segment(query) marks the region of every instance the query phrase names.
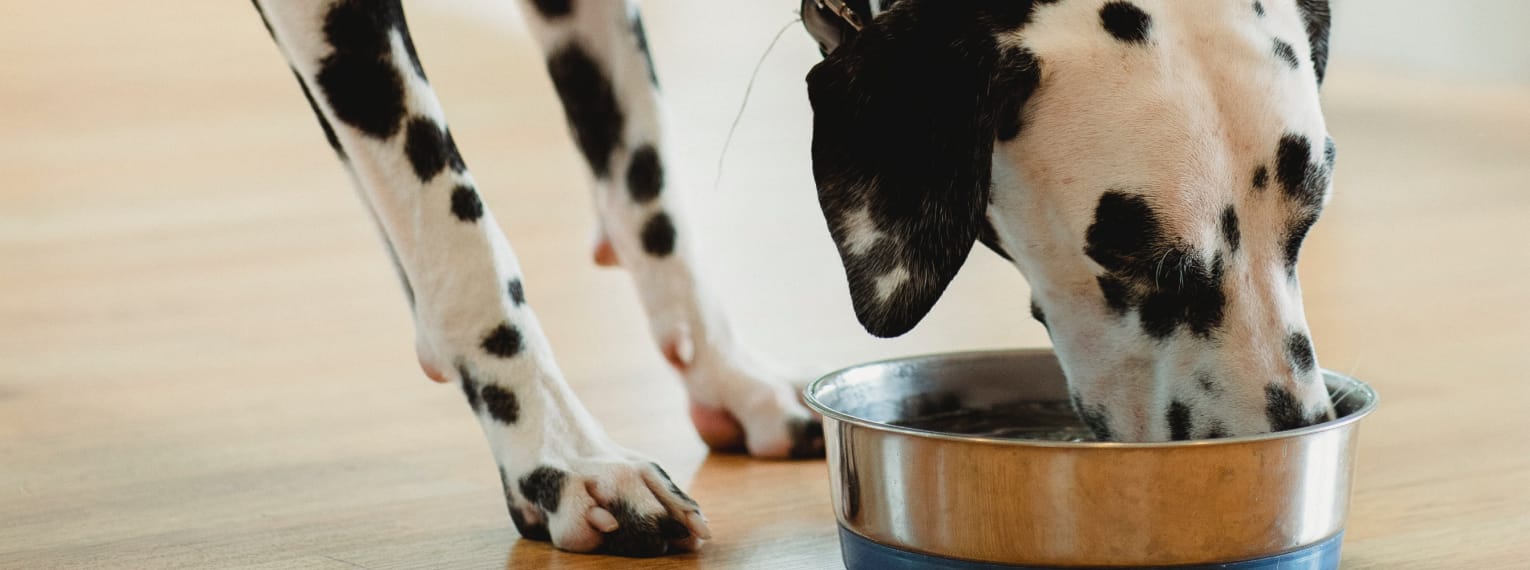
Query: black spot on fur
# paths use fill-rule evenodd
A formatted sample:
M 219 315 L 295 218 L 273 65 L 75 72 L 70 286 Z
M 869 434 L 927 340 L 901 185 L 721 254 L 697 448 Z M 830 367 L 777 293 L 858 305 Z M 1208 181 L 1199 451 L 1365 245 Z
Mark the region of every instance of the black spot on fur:
M 560 469 L 544 465 L 536 468 L 519 480 L 518 486 L 522 496 L 549 514 L 557 513 L 561 500 L 561 494 L 568 477 L 567 473 Z
M 662 258 L 672 254 L 675 245 L 676 231 L 668 215 L 663 212 L 657 212 L 643 226 L 640 237 L 645 251 L 651 255 Z
M 328 144 L 343 160 L 347 158 L 335 131 L 323 114 L 306 83 L 297 71 L 293 68 L 293 73 L 299 84 L 303 94 L 319 123 Z
M 1221 232 L 1231 254 L 1237 252 L 1240 246 L 1241 236 L 1238 217 L 1234 207 L 1230 205 L 1223 210 L 1220 222 Z
M 1314 215 L 1299 216 L 1288 225 L 1284 234 L 1282 248 L 1288 271 L 1294 271 L 1299 255 L 1301 247 L 1307 234 L 1318 218 Z
M 335 51 L 354 52 L 386 59 L 391 59 L 391 40 L 389 36 L 401 20 L 402 12 L 398 2 L 393 0 L 339 0 L 332 5 L 326 14 L 323 29 L 326 40 Z
M 1119 316 L 1134 306 L 1138 311 L 1143 331 L 1156 338 L 1166 338 L 1183 324 L 1198 336 L 1207 337 L 1222 322 L 1226 298 L 1223 289 L 1224 260 L 1219 252 L 1208 263 L 1203 256 L 1187 250 L 1164 234 L 1158 215 L 1143 197 L 1110 190 L 1102 195 L 1096 209 L 1094 221 L 1087 230 L 1085 253 L 1105 269 L 1107 274 L 1096 278 L 1108 307 Z
M 519 406 L 518 399 L 512 391 L 489 383 L 481 388 L 481 396 L 484 406 L 492 417 L 505 424 L 512 425 L 519 420 Z
M 1259 0 L 1255 0 L 1253 3 L 1253 9 L 1257 16 L 1261 17 L 1265 16 L 1265 9 L 1263 5 Z
M 1167 302 L 1149 304 L 1145 299 L 1139 307 L 1139 316 L 1143 331 L 1155 339 L 1163 339 L 1173 334 L 1177 327 L 1177 308 L 1174 304 Z M 1154 297 L 1154 300 L 1169 301 L 1162 297 Z
M 1033 299 L 1030 304 L 1030 311 L 1032 318 L 1046 327 L 1047 323 L 1045 315 L 1040 305 Z
M 444 154 L 444 135 L 434 122 L 424 117 L 415 117 L 410 121 L 406 130 L 406 140 L 404 149 L 414 171 L 421 180 L 427 182 L 444 169 L 446 161 Z
M 1325 155 L 1323 163 L 1314 163 L 1310 161 L 1311 146 L 1307 139 L 1293 134 L 1286 134 L 1280 141 L 1277 154 L 1277 177 L 1281 183 L 1286 196 L 1299 206 L 1310 209 L 1321 208 L 1331 177 L 1328 158 L 1330 153 L 1325 142 Z
M 517 306 L 524 305 L 526 301 L 523 283 L 520 278 L 513 278 L 508 281 L 507 292 L 513 303 Z
M 1336 146 L 1332 138 L 1333 137 L 1325 137 L 1324 156 L 1324 164 L 1330 171 L 1334 167 L 1336 159 Z
M 461 386 L 471 410 L 476 413 L 481 410 L 482 402 L 480 395 L 478 382 L 474 379 L 465 366 L 459 365 L 457 368 L 459 375 Z
M 465 170 L 465 165 L 448 131 L 441 128 L 431 119 L 424 117 L 415 117 L 408 123 L 404 150 L 416 174 L 422 182 L 428 182 L 441 172 L 448 165 L 458 172 Z
M 996 254 L 1007 260 L 1013 261 L 1013 258 L 1004 249 L 1001 244 L 995 228 L 992 223 L 991 219 L 985 216 L 978 236 L 978 240 Z
M 512 325 L 507 322 L 496 327 L 487 334 L 480 345 L 489 354 L 503 358 L 510 358 L 516 356 L 522 350 L 522 338 L 520 332 Z
M 694 506 L 698 504 L 675 484 L 673 480 L 659 464 L 655 463 L 650 463 L 650 465 L 661 477 L 666 483 L 670 493 L 690 504 Z
M 1228 437 L 1225 427 L 1219 422 L 1213 421 L 1210 426 L 1202 437 L 1202 439 L 1216 439 Z
M 377 3 L 360 0 L 342 0 L 335 3 L 326 14 L 323 29 L 327 43 L 333 48 L 333 52 L 321 60 L 316 82 L 338 119 L 369 136 L 386 139 L 396 133 L 405 114 L 403 81 L 393 61 L 388 33 L 393 29 L 406 30 L 398 0 L 387 0 Z
M 1128 2 L 1116 1 L 1105 4 L 1100 11 L 1100 17 L 1103 27 L 1114 37 L 1118 40 L 1129 43 L 1145 43 L 1152 23 L 1150 16 L 1134 5 Z
M 1308 38 L 1317 82 L 1319 86 L 1323 83 L 1328 55 L 1328 43 L 1330 24 L 1329 0 L 1297 0 L 1297 5 L 1301 15 Z
M 504 468 L 500 468 L 499 473 L 502 485 L 502 489 L 510 517 L 516 529 L 522 538 L 540 541 L 550 541 L 551 537 L 547 527 L 542 524 L 530 524 L 516 506 L 511 492 L 510 479 Z
M 1287 196 L 1301 202 L 1307 202 L 1308 186 L 1308 178 L 1311 173 L 1309 169 L 1311 148 L 1310 142 L 1305 138 L 1295 134 L 1285 134 L 1280 140 L 1278 146 L 1276 176 Z
M 1141 256 L 1163 240 L 1157 214 L 1147 203 L 1147 199 L 1113 190 L 1100 196 L 1099 205 L 1095 205 L 1094 218 L 1085 237 L 1085 253 L 1094 261 L 1112 272 L 1124 272 L 1141 263 Z
M 996 135 L 999 141 L 1010 141 L 1017 137 L 1023 128 L 1024 118 L 1024 106 L 1039 85 L 1040 77 L 1040 62 L 1030 51 L 1022 49 L 1010 49 L 1006 51 L 1006 67 L 1010 69 L 1010 80 L 1006 89 L 1012 89 L 1002 101 L 997 113 L 998 127 Z
M 792 443 L 788 456 L 795 459 L 823 457 L 825 452 L 823 428 L 821 423 L 817 420 L 812 418 L 793 418 L 788 421 L 788 430 Z
M 653 61 L 641 16 L 639 13 L 634 13 L 632 20 L 632 28 L 638 50 L 643 56 L 649 75 L 651 83 L 657 89 L 659 85 L 656 73 L 656 69 Z
M 1167 420 L 1172 440 L 1180 441 L 1191 439 L 1192 422 L 1191 411 L 1188 405 L 1178 401 L 1173 401 L 1167 409 Z
M 1110 441 L 1114 438 L 1108 426 L 1108 415 L 1102 406 L 1084 406 L 1075 400 L 1075 406 L 1081 419 L 1099 441 Z
M 455 217 L 464 222 L 473 222 L 479 219 L 483 213 L 483 205 L 477 193 L 472 187 L 465 185 L 458 185 L 453 190 L 451 196 L 451 210 Z
M 1093 221 L 1087 230 L 1085 253 L 1109 272 L 1132 273 L 1141 266 L 1158 261 L 1151 259 L 1164 241 L 1159 219 L 1144 197 L 1113 190 L 1103 194 L 1098 202 Z
M 1277 38 L 1273 40 L 1273 51 L 1274 55 L 1281 59 L 1293 70 L 1298 69 L 1299 65 L 1299 60 L 1292 46 L 1286 42 Z
M 1196 376 L 1198 386 L 1205 392 L 1212 394 L 1217 394 L 1221 392 L 1221 388 L 1212 375 L 1205 373 L 1201 373 Z
M 1277 153 L 1277 168 L 1276 175 L 1286 197 L 1296 207 L 1283 236 L 1283 247 L 1288 269 L 1293 271 L 1304 238 L 1317 219 L 1331 178 L 1331 169 L 1327 158 L 1330 153 L 1325 140 L 1325 157 L 1322 163 L 1311 163 L 1311 144 L 1306 138 L 1293 134 L 1287 134 L 1281 138 Z
M 1187 326 L 1193 334 L 1209 339 L 1214 329 L 1222 324 L 1227 296 L 1223 290 L 1224 262 L 1222 254 L 1218 253 L 1209 265 L 1196 256 L 1188 256 L 1180 264 L 1179 275 L 1165 275 L 1165 285 L 1147 294 L 1138 309 L 1144 331 L 1156 338 L 1165 338 L 1181 325 Z
M 1282 431 L 1304 427 L 1311 425 L 1315 422 L 1307 418 L 1296 399 L 1288 390 L 1280 386 L 1271 384 L 1266 386 L 1267 408 L 1267 417 L 1273 431 Z
M 632 505 L 619 499 L 606 507 L 620 525 L 617 530 L 604 534 L 598 553 L 631 557 L 653 557 L 665 554 L 669 547 L 669 541 L 688 536 L 690 532 L 680 536 L 675 526 L 679 523 L 667 515 L 645 515 L 638 512 Z
M 1130 298 L 1132 294 L 1129 287 L 1124 281 L 1107 275 L 1097 277 L 1097 281 L 1107 306 L 1117 317 L 1124 317 L 1131 307 Z
M 534 0 L 533 3 L 541 15 L 545 18 L 554 18 L 569 15 L 572 10 L 572 0 Z
M 661 193 L 664 183 L 664 170 L 659 156 L 655 148 L 648 144 L 643 144 L 633 151 L 627 173 L 627 183 L 629 192 L 634 201 L 641 204 L 649 202 L 657 198 Z
M 1286 339 L 1285 347 L 1287 355 L 1295 370 L 1299 374 L 1298 378 L 1304 378 L 1316 365 L 1315 356 L 1310 339 L 1306 334 L 1299 332 L 1292 332 Z
M 564 112 L 577 144 L 596 176 L 603 179 L 609 176 L 609 164 L 611 153 L 620 140 L 625 118 L 616 98 L 606 71 L 575 41 L 553 50 L 546 66 L 563 105 Z
M 1258 190 L 1263 190 L 1267 186 L 1269 174 L 1268 168 L 1264 165 L 1261 164 L 1255 169 L 1252 180 L 1253 187 Z

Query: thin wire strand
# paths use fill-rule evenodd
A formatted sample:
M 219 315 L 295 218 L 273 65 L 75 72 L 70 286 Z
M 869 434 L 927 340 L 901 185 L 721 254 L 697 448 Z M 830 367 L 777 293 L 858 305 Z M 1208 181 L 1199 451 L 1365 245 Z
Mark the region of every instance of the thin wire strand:
M 767 58 L 787 30 L 802 21 L 799 13 L 798 17 L 788 22 L 777 32 L 756 64 L 747 85 L 738 111 L 731 125 L 717 162 L 713 189 L 714 193 L 720 186 L 725 159 L 732 140 L 744 114 L 757 77 Z

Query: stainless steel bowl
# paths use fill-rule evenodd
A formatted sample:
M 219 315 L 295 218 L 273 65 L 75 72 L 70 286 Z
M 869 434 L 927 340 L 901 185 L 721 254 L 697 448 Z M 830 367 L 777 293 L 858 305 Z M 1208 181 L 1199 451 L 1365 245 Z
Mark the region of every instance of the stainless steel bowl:
M 1132 567 L 1188 565 L 1283 559 L 1337 560 L 1338 542 L 1347 514 L 1359 421 L 1374 409 L 1378 399 L 1370 387 L 1354 379 L 1324 370 L 1330 393 L 1338 394 L 1339 419 L 1306 428 L 1256 436 L 1166 443 L 1124 443 L 1028 440 L 933 431 L 894 425 L 947 409 L 1028 408 L 1037 411 L 1038 427 L 1067 430 L 1082 428 L 1067 410 L 1068 394 L 1063 374 L 1050 350 L 1016 350 L 924 356 L 871 363 L 835 372 L 816 381 L 806 391 L 806 402 L 823 416 L 833 499 L 849 566 L 867 566 L 865 548 L 884 548 L 920 562 L 902 566 L 876 557 L 876 567 L 919 567 L 950 560 L 954 569 L 966 562 L 1039 567 Z M 1323 568 L 1328 562 L 1279 567 Z

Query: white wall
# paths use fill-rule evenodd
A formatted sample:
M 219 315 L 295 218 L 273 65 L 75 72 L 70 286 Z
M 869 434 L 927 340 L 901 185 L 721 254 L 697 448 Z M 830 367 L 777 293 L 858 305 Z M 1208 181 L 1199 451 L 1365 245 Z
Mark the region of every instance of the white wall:
M 1497 82 L 1530 83 L 1530 0 L 1332 0 L 1333 13 L 1332 57 L 1335 64 L 1375 67 L 1398 71 L 1422 73 L 1456 78 Z

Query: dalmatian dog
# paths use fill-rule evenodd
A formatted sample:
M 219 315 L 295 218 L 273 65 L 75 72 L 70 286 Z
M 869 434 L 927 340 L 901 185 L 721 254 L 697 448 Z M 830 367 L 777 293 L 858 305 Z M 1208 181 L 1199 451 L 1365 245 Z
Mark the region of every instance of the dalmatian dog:
M 871 334 L 886 337 L 908 332 L 930 310 L 978 242 L 1011 261 L 1031 283 L 1033 316 L 1049 328 L 1078 412 L 1101 439 L 1151 441 L 1245 435 L 1302 426 L 1333 417 L 1305 325 L 1296 262 L 1301 243 L 1329 196 L 1334 154 L 1317 98 L 1327 59 L 1327 0 L 805 0 L 802 20 L 826 56 L 806 76 L 814 116 L 813 169 L 823 213 L 847 274 L 855 315 Z M 491 445 L 513 524 L 522 536 L 569 550 L 644 557 L 697 549 L 711 535 L 700 509 L 656 464 L 614 443 L 569 390 L 529 304 L 524 276 L 457 147 L 413 44 L 398 0 L 254 0 L 259 12 L 379 227 L 413 309 L 420 366 L 433 381 L 458 383 Z M 737 342 L 694 262 L 695 236 L 664 173 L 675 162 L 665 143 L 659 89 L 637 6 L 618 0 L 522 0 L 577 148 L 589 164 L 599 224 L 594 260 L 630 270 L 648 316 L 653 342 L 687 386 L 694 426 L 713 448 L 740 447 L 761 458 L 821 455 L 822 428 L 799 403 L 789 378 L 772 372 Z

